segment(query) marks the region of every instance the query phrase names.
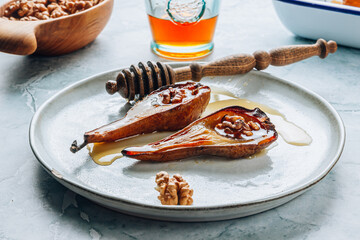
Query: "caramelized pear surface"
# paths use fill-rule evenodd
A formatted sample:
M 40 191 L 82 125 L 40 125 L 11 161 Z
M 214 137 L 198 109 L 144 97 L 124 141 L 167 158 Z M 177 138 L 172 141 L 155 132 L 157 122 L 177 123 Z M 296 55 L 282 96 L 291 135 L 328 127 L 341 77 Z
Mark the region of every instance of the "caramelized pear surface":
M 200 117 L 210 100 L 210 88 L 199 83 L 187 82 L 166 86 L 154 91 L 145 98 L 134 105 L 123 118 L 106 125 L 85 133 L 84 136 L 84 143 L 78 146 L 75 140 L 70 149 L 74 154 L 88 143 L 103 142 L 113 142 L 117 140 L 136 135 L 146 133 L 151 133 L 157 131 L 175 131 L 183 128 Z
M 278 135 L 274 126 L 264 112 L 257 108 L 252 110 L 237 106 L 231 106 L 220 110 L 196 121 L 176 133 L 161 140 L 144 146 L 127 148 L 122 151 L 122 155 L 140 160 L 155 161 L 168 161 L 186 158 L 191 156 L 206 155 L 220 156 L 231 158 L 239 158 L 252 155 L 267 147 L 276 140 Z

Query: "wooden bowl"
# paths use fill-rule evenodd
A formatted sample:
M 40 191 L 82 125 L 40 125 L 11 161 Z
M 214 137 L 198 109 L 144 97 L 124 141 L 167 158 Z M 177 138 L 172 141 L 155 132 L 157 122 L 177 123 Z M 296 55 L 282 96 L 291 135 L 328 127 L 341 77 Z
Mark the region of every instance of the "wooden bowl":
M 66 16 L 54 19 L 33 21 L 13 21 L 1 18 L 6 7 L 10 2 L 0 7 L 0 51 L 13 54 L 22 55 L 29 55 L 35 53 L 42 55 L 59 55 L 71 52 L 79 49 L 85 46 L 94 40 L 104 28 L 110 17 L 113 6 L 113 0 L 105 0 L 97 5 L 81 12 Z

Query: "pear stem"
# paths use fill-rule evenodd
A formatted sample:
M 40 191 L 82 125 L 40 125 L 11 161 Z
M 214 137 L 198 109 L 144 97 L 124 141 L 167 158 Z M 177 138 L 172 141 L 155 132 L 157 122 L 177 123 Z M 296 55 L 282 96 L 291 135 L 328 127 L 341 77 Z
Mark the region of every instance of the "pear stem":
M 76 153 L 77 152 L 87 145 L 87 142 L 85 141 L 79 146 L 77 145 L 77 141 L 75 140 L 72 144 L 70 148 L 70 150 L 72 153 Z

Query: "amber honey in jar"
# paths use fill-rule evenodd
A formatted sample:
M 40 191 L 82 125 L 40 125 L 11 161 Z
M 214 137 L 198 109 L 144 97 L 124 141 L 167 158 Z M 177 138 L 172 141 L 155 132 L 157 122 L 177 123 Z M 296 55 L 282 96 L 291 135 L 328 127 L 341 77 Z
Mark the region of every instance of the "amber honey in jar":
M 213 40 L 219 9 L 220 0 L 146 0 L 147 11 L 150 27 L 152 32 L 153 40 L 151 44 L 151 48 L 154 53 L 165 58 L 185 60 L 204 57 L 211 53 L 214 47 Z

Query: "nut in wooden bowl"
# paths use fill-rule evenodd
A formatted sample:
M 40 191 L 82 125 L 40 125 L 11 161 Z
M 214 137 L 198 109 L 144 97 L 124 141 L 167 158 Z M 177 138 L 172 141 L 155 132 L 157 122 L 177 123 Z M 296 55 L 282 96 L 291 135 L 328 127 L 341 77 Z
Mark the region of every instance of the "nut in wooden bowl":
M 91 42 L 98 36 L 105 26 L 109 19 L 113 8 L 113 0 L 105 0 L 96 2 L 92 1 L 75 1 L 73 7 L 70 1 L 54 0 L 41 0 L 41 4 L 38 0 L 34 1 L 28 0 L 13 0 L 0 7 L 0 51 L 13 54 L 22 55 L 29 55 L 34 53 L 42 55 L 59 55 L 69 53 L 79 49 L 85 46 Z

